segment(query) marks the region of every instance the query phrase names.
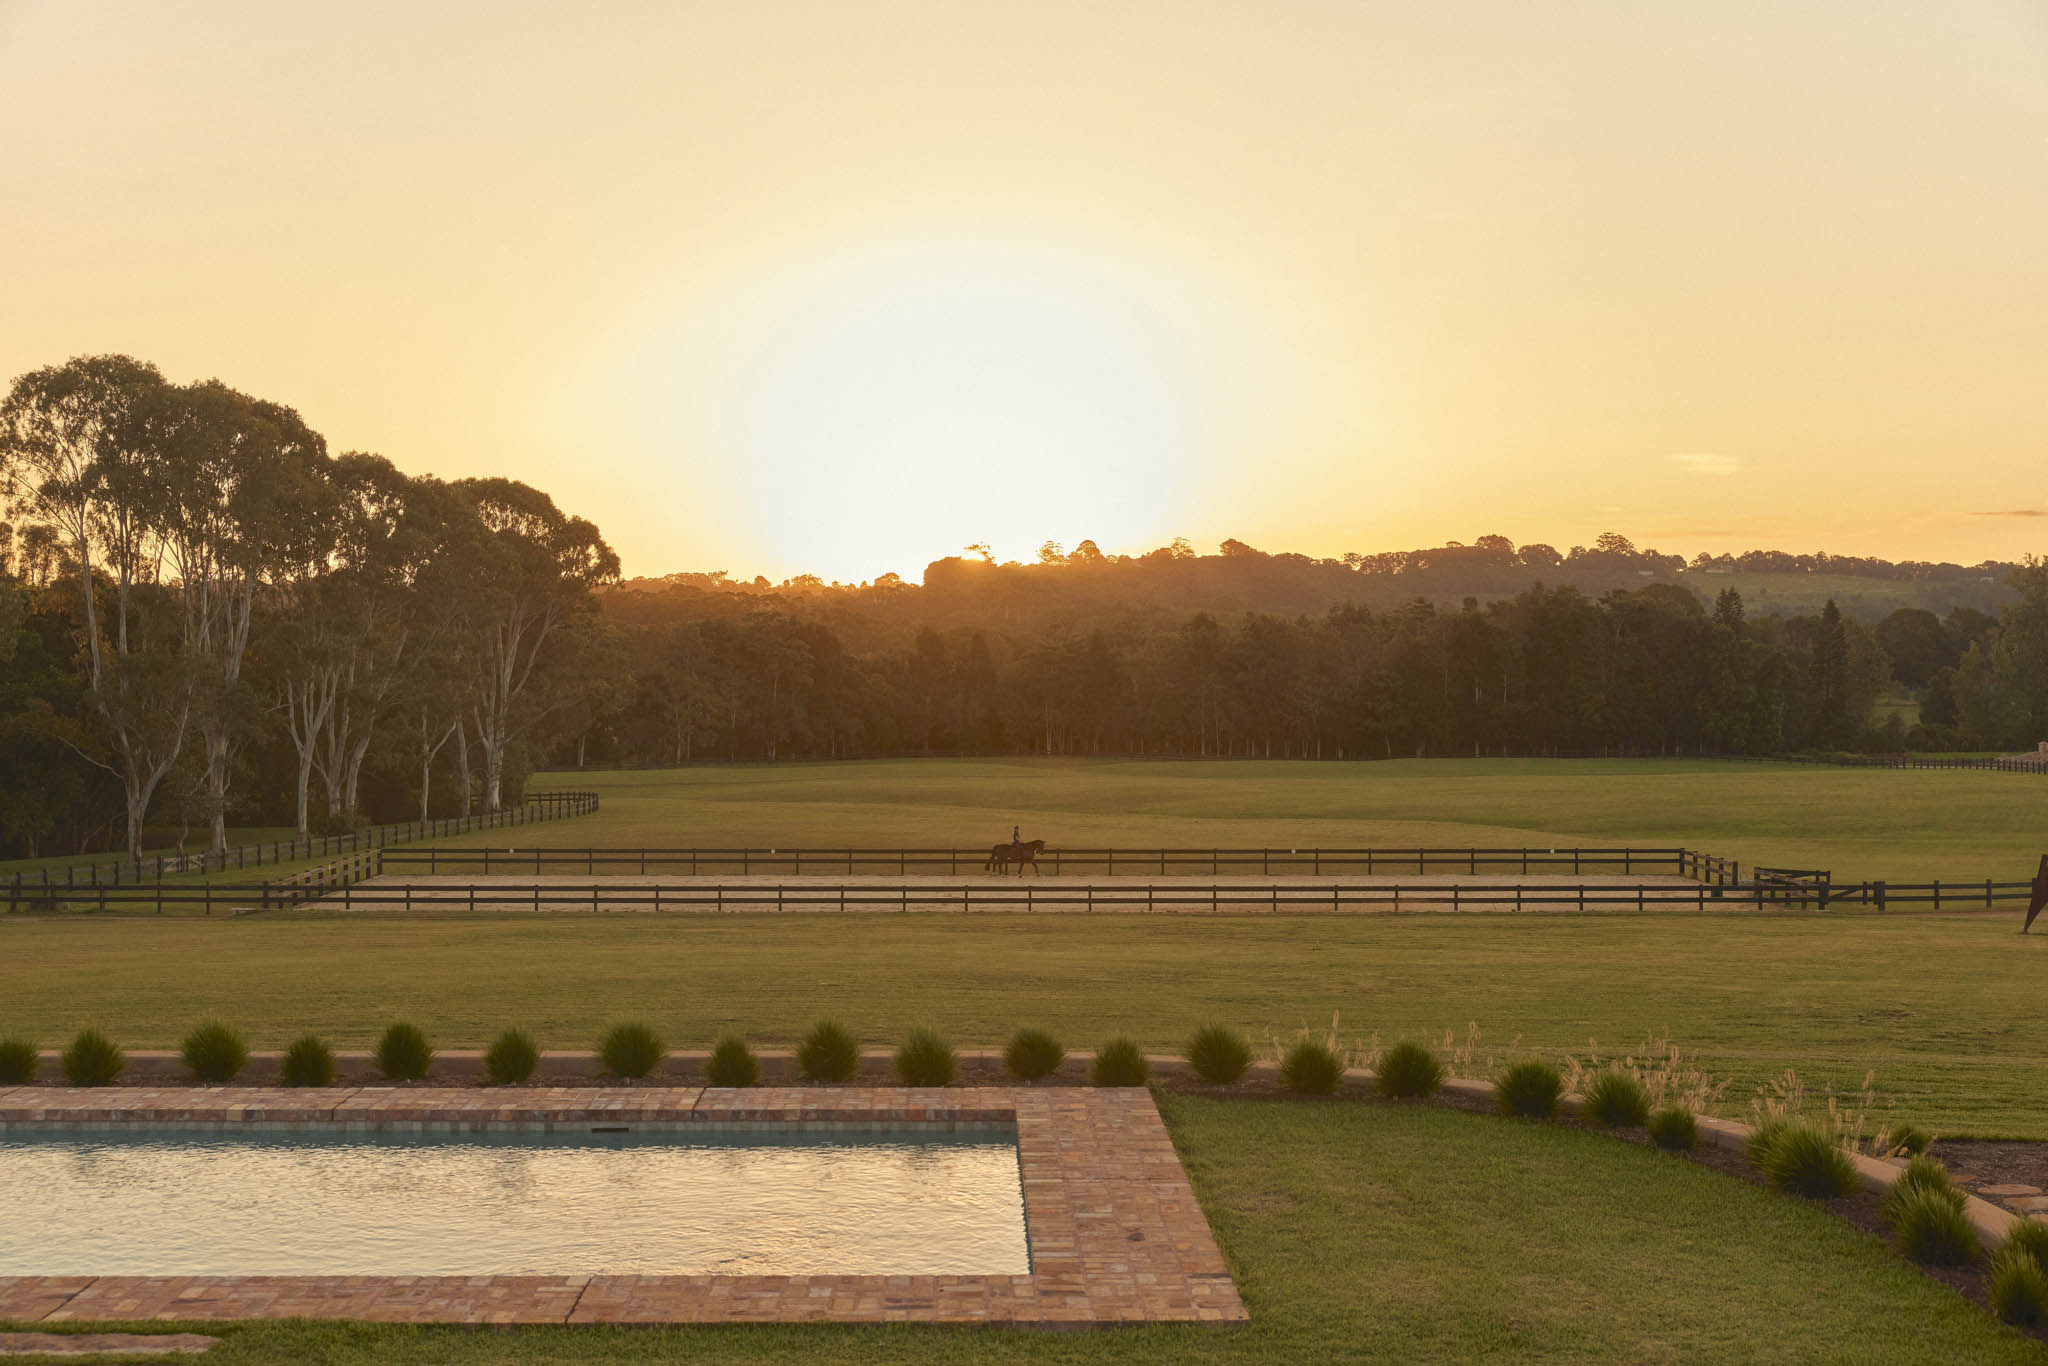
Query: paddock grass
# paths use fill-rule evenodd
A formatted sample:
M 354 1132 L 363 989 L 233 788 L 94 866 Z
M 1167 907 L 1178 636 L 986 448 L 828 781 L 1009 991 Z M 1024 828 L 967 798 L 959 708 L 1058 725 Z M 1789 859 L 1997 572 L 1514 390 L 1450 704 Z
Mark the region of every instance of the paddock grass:
M 644 1018 L 678 1047 L 706 1047 L 728 1028 L 785 1047 L 818 1017 L 834 1016 L 878 1046 L 923 1022 L 965 1047 L 999 1047 L 1018 1026 L 1046 1027 L 1076 1050 L 1123 1032 L 1155 1051 L 1172 1051 L 1207 1021 L 1240 1028 L 1266 1050 L 1338 1015 L 1347 1041 L 1482 1032 L 1481 1053 L 1629 1048 L 1663 1034 L 1736 1083 L 1729 1097 L 1739 1111 L 1756 1084 L 1795 1066 L 1813 1089 L 1859 1090 L 1868 1070 L 1899 1115 L 1944 1133 L 2048 1138 L 2048 1037 L 2039 985 L 2048 975 L 2048 938 L 2016 935 L 2013 916 L 1782 912 L 1603 914 L 1130 916 L 1041 914 L 449 915 L 428 918 L 305 911 L 235 919 L 0 917 L 0 1036 L 28 1034 L 50 1047 L 92 1022 L 129 1047 L 172 1047 L 193 1024 L 215 1015 L 242 1030 L 255 1048 L 281 1048 L 308 1029 L 341 1046 L 368 1047 L 391 1019 L 414 1019 L 443 1047 L 480 1047 L 510 1025 L 532 1029 L 543 1047 L 588 1047 L 610 1020 Z
M 534 786 L 592 788 L 603 795 L 597 815 L 493 834 L 492 845 L 983 848 L 1007 837 L 1013 824 L 1053 845 L 1139 847 L 1685 846 L 1754 864 L 1832 869 L 1839 880 L 2018 879 L 2029 877 L 2048 846 L 2048 776 L 2017 773 L 1864 769 L 1731 761 L 1579 760 L 1409 760 L 1365 763 L 1018 760 L 935 760 L 713 767 L 643 772 L 552 772 L 536 776 Z
M 1720 760 L 1399 760 L 1374 762 L 1017 760 L 932 759 L 701 767 L 637 772 L 550 770 L 529 779 L 531 789 L 587 788 L 602 795 L 599 813 L 420 842 L 448 847 L 988 848 L 1022 825 L 1025 836 L 1071 847 L 1461 847 L 1684 846 L 1755 865 L 1830 869 L 1840 881 L 2017 880 L 2030 877 L 2048 846 L 2048 775 L 1957 770 L 1888 770 Z M 330 860 L 318 858 L 169 880 L 181 883 L 245 883 L 283 876 Z M 0 881 L 16 871 L 85 860 L 46 859 L 0 866 Z
M 1818 1208 L 1616 1139 L 1437 1108 L 1342 1102 L 1221 1101 L 1166 1095 L 1161 1107 L 1252 1317 L 1246 1326 L 1157 1326 L 1074 1333 L 900 1325 L 466 1329 L 307 1322 L 184 1325 L 225 1337 L 208 1362 L 485 1363 L 627 1361 L 1004 1363 L 1558 1360 L 1576 1362 L 2044 1362 L 2048 1353 L 1918 1271 L 1878 1241 Z

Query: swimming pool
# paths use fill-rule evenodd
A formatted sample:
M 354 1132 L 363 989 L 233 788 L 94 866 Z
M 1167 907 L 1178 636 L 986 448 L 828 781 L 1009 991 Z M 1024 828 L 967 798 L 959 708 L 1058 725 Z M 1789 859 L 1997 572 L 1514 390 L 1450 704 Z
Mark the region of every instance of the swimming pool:
M 308 1125 L 223 1127 L 120 1124 L 0 1135 L 0 1276 L 627 1275 L 1025 1275 L 1030 1273 L 1015 1127 L 911 1125 L 882 1130 L 736 1124 L 486 1130 L 457 1133 L 376 1132 Z

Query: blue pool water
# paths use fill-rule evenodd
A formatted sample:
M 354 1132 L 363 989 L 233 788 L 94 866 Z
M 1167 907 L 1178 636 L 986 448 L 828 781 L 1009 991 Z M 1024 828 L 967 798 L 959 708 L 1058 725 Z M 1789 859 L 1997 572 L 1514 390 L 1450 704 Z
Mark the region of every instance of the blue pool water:
M 720 1126 L 719 1130 L 432 1135 L 151 1129 L 0 1136 L 0 1275 L 1025 1274 L 1029 1272 L 1015 1132 L 817 1132 Z

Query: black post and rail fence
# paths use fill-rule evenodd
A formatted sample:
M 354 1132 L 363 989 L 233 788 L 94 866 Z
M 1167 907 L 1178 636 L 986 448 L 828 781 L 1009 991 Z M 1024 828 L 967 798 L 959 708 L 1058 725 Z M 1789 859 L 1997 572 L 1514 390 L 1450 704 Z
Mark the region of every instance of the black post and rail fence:
M 376 853 L 401 844 L 596 813 L 600 795 L 586 791 L 546 791 L 527 794 L 521 803 L 496 812 L 382 825 L 350 833 L 248 843 L 227 849 L 221 855 L 164 853 L 0 874 L 0 883 L 16 901 L 27 892 L 68 892 L 160 882 L 169 877 L 202 875 L 362 853 Z
M 326 878 L 244 884 L 133 884 L 44 897 L 33 889 L 23 897 L 28 910 L 164 911 L 166 907 L 238 914 L 314 902 L 334 911 L 378 913 L 483 912 L 888 912 L 1291 913 L 1367 911 L 1730 911 L 1816 905 L 1831 908 L 1975 910 L 2028 903 L 2032 884 L 2025 881 L 1833 884 L 1826 900 L 1758 885 L 1721 887 L 1702 883 L 1612 883 L 1560 881 L 1525 883 L 1282 881 L 1159 884 L 1135 878 L 1113 882 L 1039 884 L 1028 881 L 923 883 L 863 881 L 828 883 L 745 882 L 526 881 L 364 882 L 337 868 Z
M 1737 862 L 1682 848 L 1309 848 L 1062 848 L 1047 848 L 1036 857 L 1040 869 L 1052 875 L 1097 873 L 1108 876 L 1298 876 L 1431 874 L 1676 876 L 1725 887 L 1740 881 Z M 420 876 L 539 874 L 792 875 L 959 875 L 983 871 L 992 851 L 974 848 L 534 848 L 517 850 L 430 847 L 386 850 L 381 857 L 382 871 Z
M 1831 908 L 1961 910 L 2028 904 L 2032 882 L 1994 879 L 1836 882 L 1828 870 L 1755 867 L 1746 880 L 1739 862 L 1681 847 L 1159 848 L 1055 848 L 1038 854 L 1039 872 L 1103 878 L 1079 884 L 981 878 L 990 854 L 962 848 L 518 848 L 408 846 L 410 842 L 459 831 L 453 819 L 262 847 L 258 858 L 275 863 L 333 850 L 338 856 L 278 878 L 248 882 L 14 880 L 0 885 L 10 911 L 248 913 L 311 904 L 352 912 L 508 911 L 877 911 L 1288 912 L 1423 909 L 1470 910 Z M 508 826 L 596 809 L 593 793 L 545 793 L 518 809 L 470 819 L 471 825 Z M 1489 881 L 1401 881 L 1405 878 L 1482 878 Z M 1188 879 L 1162 885 L 1146 878 Z

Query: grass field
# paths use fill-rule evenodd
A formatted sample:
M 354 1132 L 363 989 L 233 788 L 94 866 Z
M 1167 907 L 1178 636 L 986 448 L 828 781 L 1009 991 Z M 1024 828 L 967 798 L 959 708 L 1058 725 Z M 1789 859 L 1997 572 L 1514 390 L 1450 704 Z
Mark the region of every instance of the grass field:
M 1543 1360 L 1593 1362 L 2044 1362 L 2048 1353 L 1920 1273 L 1880 1242 L 1821 1209 L 1612 1138 L 1429 1107 L 1215 1100 L 1167 1095 L 1161 1106 L 1252 1317 L 1244 1327 L 1168 1326 L 1074 1334 L 978 1329 L 762 1326 L 484 1331 L 349 1324 L 229 1324 L 204 1329 L 228 1336 L 208 1362 L 422 1363 L 710 1360 L 725 1362 L 1233 1362 Z
M 1707 760 L 1405 760 L 1363 763 L 931 759 L 815 764 L 718 766 L 642 772 L 560 771 L 534 775 L 531 789 L 595 789 L 603 801 L 598 814 L 431 841 L 463 847 L 987 847 L 1021 824 L 1027 837 L 1075 847 L 1454 847 L 1683 846 L 1757 865 L 1829 868 L 1842 881 L 2008 880 L 2029 877 L 2048 846 L 2048 778 L 2033 774 L 1867 769 Z M 320 860 L 219 873 L 211 881 L 259 882 Z M 0 863 L 0 874 L 64 862 Z
M 2044 942 L 2016 935 L 2015 915 L 1782 912 L 1178 917 L 1046 915 L 451 915 L 426 918 L 303 911 L 252 917 L 0 916 L 0 1032 L 55 1044 L 92 1022 L 131 1046 L 170 1046 L 200 1018 L 219 1014 L 270 1048 L 307 1029 L 362 1047 L 392 1018 L 415 1019 L 446 1047 L 478 1046 L 510 1023 L 532 1028 L 547 1047 L 588 1047 L 612 1020 L 648 1018 L 677 1046 L 702 1046 L 727 1026 L 779 1045 L 830 1013 L 877 1045 L 930 1023 L 964 1046 L 997 1044 L 1021 1024 L 1044 1025 L 1081 1050 L 1118 1031 L 1170 1052 L 1201 1022 L 1230 1022 L 1268 1045 L 1339 1017 L 1345 1042 L 1482 1030 L 1470 1071 L 1527 1051 L 1614 1053 L 1663 1035 L 1733 1082 L 1723 1112 L 1741 1114 L 1754 1087 L 1793 1066 L 1813 1091 L 1857 1092 L 1874 1070 L 1882 1108 L 1947 1134 L 2048 1138 Z M 1242 1330 L 1164 1328 L 1085 1334 L 785 1327 L 490 1332 L 352 1324 L 229 1324 L 214 1360 L 327 1362 L 656 1360 L 977 1362 L 1163 1360 L 2036 1361 L 2045 1354 L 1829 1213 L 1611 1139 L 1436 1109 L 1161 1096 L 1162 1106 L 1254 1319 Z M 986 847 L 1017 824 L 1058 844 L 1133 846 L 1671 845 L 1892 881 L 2026 876 L 2048 837 L 2048 783 L 2030 776 L 1686 762 L 1212 764 L 942 761 L 542 776 L 540 785 L 599 789 L 601 814 L 489 835 L 491 846 Z
M 2048 846 L 2048 778 L 2030 774 L 1862 769 L 1724 761 L 1454 760 L 1359 763 L 932 760 L 708 768 L 636 773 L 547 773 L 533 780 L 538 786 L 591 788 L 603 794 L 598 815 L 539 826 L 492 843 L 620 846 L 987 847 L 1021 824 L 1026 837 L 1072 846 L 1189 847 L 1682 845 L 1755 864 L 1833 869 L 1839 880 L 2027 878 Z
M 548 1047 L 590 1047 L 605 1024 L 626 1016 L 652 1020 L 676 1046 L 705 1046 L 728 1025 L 784 1045 L 827 1013 L 881 1045 L 918 1023 L 934 1023 L 962 1046 L 997 1046 L 1022 1024 L 1044 1025 L 1078 1048 L 1123 1030 L 1157 1051 L 1172 1051 L 1199 1023 L 1221 1019 L 1265 1040 L 1340 1018 L 1347 1039 L 1482 1031 L 1482 1051 L 1620 1049 L 1663 1034 L 1736 1083 L 1729 1097 L 1739 1111 L 1757 1084 L 1794 1066 L 1814 1089 L 1859 1090 L 1867 1070 L 1900 1113 L 1949 1133 L 2048 1138 L 2048 1027 L 2041 1019 L 2048 939 L 2016 936 L 2011 915 L 1670 914 L 1639 915 L 1092 916 L 954 915 L 503 915 L 423 919 L 311 913 L 233 919 L 0 918 L 0 1036 L 25 1032 L 53 1046 L 90 1021 L 131 1046 L 172 1046 L 198 1020 L 216 1013 L 244 1029 L 257 1046 L 281 1047 L 306 1028 L 361 1048 L 392 1018 L 414 1019 L 445 1046 L 480 1046 L 511 1023 L 531 1028 Z

